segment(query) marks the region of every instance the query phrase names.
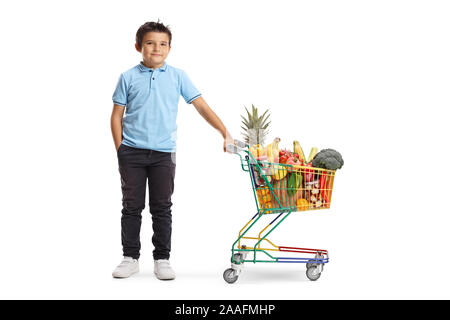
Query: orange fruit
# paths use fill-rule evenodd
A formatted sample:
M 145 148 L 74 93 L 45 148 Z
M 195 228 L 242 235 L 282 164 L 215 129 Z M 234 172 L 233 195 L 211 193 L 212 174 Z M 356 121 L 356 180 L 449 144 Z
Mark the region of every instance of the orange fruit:
M 305 199 L 299 198 L 301 199 L 298 199 L 296 204 L 297 206 L 297 210 L 299 211 L 303 211 L 307 210 L 309 206 L 309 202 Z

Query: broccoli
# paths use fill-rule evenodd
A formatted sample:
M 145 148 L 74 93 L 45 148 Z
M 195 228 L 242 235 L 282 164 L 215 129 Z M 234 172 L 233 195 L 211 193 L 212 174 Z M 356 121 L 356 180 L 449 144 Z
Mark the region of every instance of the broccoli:
M 344 162 L 342 157 L 340 153 L 333 149 L 324 149 L 319 152 L 316 155 L 313 159 L 312 163 L 313 167 L 323 168 L 326 169 L 331 170 L 335 170 L 339 169 L 343 166 Z

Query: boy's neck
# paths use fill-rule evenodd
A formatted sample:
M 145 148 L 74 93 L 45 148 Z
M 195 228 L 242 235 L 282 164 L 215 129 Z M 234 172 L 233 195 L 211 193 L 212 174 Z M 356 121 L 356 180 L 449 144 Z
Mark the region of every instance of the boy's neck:
M 163 66 L 165 62 L 165 61 L 160 64 L 156 65 L 152 65 L 148 64 L 144 61 L 141 61 L 142 64 L 148 68 L 155 70 Z

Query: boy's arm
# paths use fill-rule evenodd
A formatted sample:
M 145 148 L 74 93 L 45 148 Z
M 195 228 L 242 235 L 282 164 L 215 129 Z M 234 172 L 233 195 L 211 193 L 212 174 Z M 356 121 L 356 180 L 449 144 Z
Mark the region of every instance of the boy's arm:
M 213 127 L 219 131 L 224 139 L 223 147 L 224 153 L 226 150 L 226 144 L 234 144 L 232 137 L 220 119 L 208 105 L 201 95 L 199 98 L 195 99 L 192 103 L 203 118 Z
M 111 118 L 111 126 L 112 134 L 116 150 L 117 151 L 122 141 L 122 121 L 125 108 L 124 106 L 119 106 L 121 105 L 114 104 L 112 113 Z

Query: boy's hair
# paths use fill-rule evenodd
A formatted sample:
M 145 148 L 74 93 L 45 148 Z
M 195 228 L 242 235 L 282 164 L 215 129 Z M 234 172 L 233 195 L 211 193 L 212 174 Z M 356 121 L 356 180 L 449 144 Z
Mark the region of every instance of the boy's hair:
M 142 25 L 138 30 L 136 34 L 136 42 L 138 45 L 140 49 L 141 47 L 143 38 L 146 33 L 151 32 L 157 32 L 166 33 L 169 37 L 169 46 L 171 45 L 172 35 L 170 29 L 162 23 L 158 20 L 157 22 L 147 22 Z

